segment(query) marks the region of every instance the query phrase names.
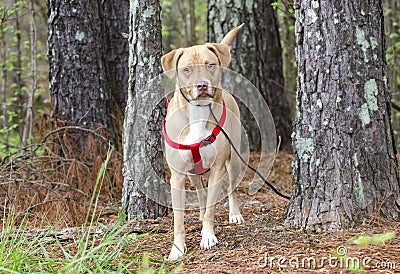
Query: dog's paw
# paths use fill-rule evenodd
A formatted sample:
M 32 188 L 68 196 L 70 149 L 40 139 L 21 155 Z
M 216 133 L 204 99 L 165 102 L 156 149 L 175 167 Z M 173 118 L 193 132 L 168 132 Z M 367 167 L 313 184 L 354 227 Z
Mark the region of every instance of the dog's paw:
M 235 223 L 239 224 L 243 222 L 244 222 L 244 220 L 241 214 L 237 214 L 239 215 L 233 215 L 229 216 L 229 222 L 231 223 Z
M 202 233 L 202 239 L 200 245 L 201 248 L 205 249 L 209 249 L 216 245 L 218 242 L 218 241 L 215 235 L 210 233 Z
M 168 259 L 170 261 L 175 261 L 183 257 L 184 255 L 184 248 L 181 249 L 179 248 L 175 245 L 173 245 L 170 253 Z

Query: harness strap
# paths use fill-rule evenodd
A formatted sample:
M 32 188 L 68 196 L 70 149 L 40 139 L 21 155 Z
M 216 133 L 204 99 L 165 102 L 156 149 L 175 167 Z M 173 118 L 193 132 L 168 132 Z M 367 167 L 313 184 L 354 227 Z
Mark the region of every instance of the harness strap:
M 200 147 L 199 143 L 195 143 L 190 145 L 190 149 L 192 154 L 194 165 L 193 169 L 189 171 L 191 173 L 200 175 L 205 173 L 209 170 L 204 169 L 202 165 L 202 161 L 200 153 Z
M 221 131 L 221 127 L 224 125 L 226 118 L 226 106 L 223 100 L 223 109 L 221 117 L 219 121 L 220 126 L 216 125 L 211 134 L 207 137 L 196 143 L 188 145 L 175 142 L 169 138 L 166 132 L 166 119 L 162 123 L 162 130 L 164 138 L 168 145 L 176 149 L 187 150 L 191 150 L 192 155 L 194 164 L 194 168 L 188 172 L 194 174 L 201 175 L 207 172 L 209 170 L 203 168 L 202 163 L 200 152 L 200 147 L 206 146 L 215 142 L 216 138 Z M 166 106 L 168 109 L 169 101 L 167 98 L 166 102 Z

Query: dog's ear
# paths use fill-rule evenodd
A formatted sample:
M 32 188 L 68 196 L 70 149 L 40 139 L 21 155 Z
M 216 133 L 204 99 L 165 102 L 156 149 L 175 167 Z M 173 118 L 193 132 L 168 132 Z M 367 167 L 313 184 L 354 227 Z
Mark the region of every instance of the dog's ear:
M 183 54 L 183 51 L 185 51 L 181 48 L 173 50 L 172 51 L 162 56 L 161 59 L 162 69 L 163 67 L 164 72 L 166 72 L 168 77 L 173 78 L 175 75 L 175 70 L 177 67 L 179 59 Z
M 241 30 L 244 25 L 244 23 L 239 26 L 235 28 L 228 32 L 225 36 L 221 41 L 221 42 L 219 43 L 224 44 L 228 46 L 232 46 L 231 45 L 233 41 L 237 36 Z
M 228 68 L 231 60 L 230 47 L 224 44 L 214 43 L 207 43 L 206 45 L 208 49 L 214 53 L 218 58 L 222 67 Z

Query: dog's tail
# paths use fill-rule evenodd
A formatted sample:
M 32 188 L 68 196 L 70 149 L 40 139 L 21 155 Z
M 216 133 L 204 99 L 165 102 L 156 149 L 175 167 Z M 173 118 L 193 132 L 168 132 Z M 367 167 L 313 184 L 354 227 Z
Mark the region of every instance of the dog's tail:
M 239 26 L 235 28 L 228 32 L 225 36 L 221 41 L 220 43 L 225 45 L 230 46 L 235 37 L 237 36 L 244 24 L 244 23 Z

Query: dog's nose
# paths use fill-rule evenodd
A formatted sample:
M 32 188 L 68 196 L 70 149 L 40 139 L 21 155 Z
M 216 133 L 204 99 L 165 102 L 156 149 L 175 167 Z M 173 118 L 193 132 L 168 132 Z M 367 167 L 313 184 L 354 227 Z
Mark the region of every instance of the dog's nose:
M 208 83 L 205 81 L 199 81 L 196 86 L 198 91 L 201 92 L 206 92 L 208 89 Z

